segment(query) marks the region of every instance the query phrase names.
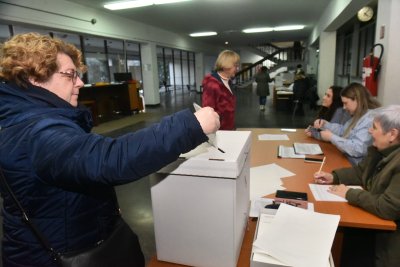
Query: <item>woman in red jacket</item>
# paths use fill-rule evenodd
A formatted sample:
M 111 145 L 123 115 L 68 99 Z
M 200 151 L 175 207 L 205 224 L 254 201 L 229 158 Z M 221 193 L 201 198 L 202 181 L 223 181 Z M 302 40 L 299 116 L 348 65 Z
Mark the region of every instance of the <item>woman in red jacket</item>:
M 202 102 L 203 107 L 210 106 L 220 115 L 220 130 L 235 130 L 235 119 L 236 97 L 233 93 L 231 80 L 235 75 L 239 66 L 240 57 L 235 51 L 225 50 L 219 54 L 215 64 L 215 70 L 204 78 L 202 84 L 203 87 Z

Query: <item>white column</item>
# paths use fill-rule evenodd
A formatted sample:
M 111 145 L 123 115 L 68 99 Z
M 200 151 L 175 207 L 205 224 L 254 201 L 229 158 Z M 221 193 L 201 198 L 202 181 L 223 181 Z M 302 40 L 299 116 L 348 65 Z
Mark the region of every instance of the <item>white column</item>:
M 320 36 L 319 43 L 319 54 L 318 77 L 318 93 L 321 99 L 326 90 L 330 86 L 334 84 L 335 65 L 336 39 L 336 31 L 331 32 L 322 32 Z
M 384 52 L 382 60 L 382 65 L 378 79 L 378 100 L 385 106 L 393 104 L 400 104 L 400 92 L 398 82 L 399 73 L 400 51 L 398 47 L 400 40 L 400 36 L 397 25 L 400 23 L 400 16 L 397 14 L 400 9 L 400 1 L 396 0 L 385 0 L 379 2 L 376 27 L 375 43 L 381 43 L 384 47 Z M 380 48 L 378 47 L 375 51 L 375 56 L 378 57 L 380 53 Z
M 200 86 L 202 85 L 202 81 L 205 75 L 204 66 L 204 54 L 202 53 L 195 53 L 195 69 L 196 75 L 195 79 L 196 83 L 196 92 L 200 92 Z
M 145 102 L 146 105 L 155 105 L 160 104 L 159 83 L 158 75 L 157 58 L 157 52 L 155 43 L 141 44 L 141 60 L 142 64 L 143 86 L 143 90 Z

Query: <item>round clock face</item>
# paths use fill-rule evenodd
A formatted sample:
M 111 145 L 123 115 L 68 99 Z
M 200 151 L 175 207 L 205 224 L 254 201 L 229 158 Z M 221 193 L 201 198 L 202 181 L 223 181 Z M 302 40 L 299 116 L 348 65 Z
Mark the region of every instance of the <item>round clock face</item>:
M 357 16 L 360 21 L 365 22 L 370 20 L 371 19 L 372 19 L 374 12 L 372 8 L 368 6 L 365 6 L 358 11 Z

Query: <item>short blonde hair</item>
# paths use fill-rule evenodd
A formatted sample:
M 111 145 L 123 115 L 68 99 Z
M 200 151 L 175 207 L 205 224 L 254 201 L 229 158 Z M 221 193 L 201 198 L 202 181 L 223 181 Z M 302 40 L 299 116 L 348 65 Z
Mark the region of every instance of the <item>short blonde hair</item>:
M 239 63 L 240 59 L 240 57 L 236 52 L 229 50 L 224 50 L 219 54 L 217 59 L 215 63 L 215 71 L 220 71 L 227 68 L 230 68 L 234 66 Z
M 4 43 L 0 48 L 0 77 L 8 81 L 12 81 L 25 88 L 29 85 L 29 77 L 38 82 L 45 82 L 60 68 L 57 64 L 57 58 L 58 54 L 65 54 L 70 57 L 78 71 L 82 72 L 86 72 L 86 67 L 83 63 L 81 51 L 77 49 L 74 45 L 65 42 L 59 39 L 36 33 L 26 33 L 16 35 Z

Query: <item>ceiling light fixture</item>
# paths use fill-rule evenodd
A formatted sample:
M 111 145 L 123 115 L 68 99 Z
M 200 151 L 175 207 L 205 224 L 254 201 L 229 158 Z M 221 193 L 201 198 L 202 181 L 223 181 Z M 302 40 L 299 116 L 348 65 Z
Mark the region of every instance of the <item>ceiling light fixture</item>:
M 274 31 L 281 31 L 296 30 L 300 30 L 304 28 L 306 26 L 302 25 L 288 25 L 290 26 L 286 26 L 274 27 Z
M 251 28 L 242 30 L 242 32 L 249 33 L 257 33 L 264 32 L 279 31 L 296 30 L 300 30 L 304 28 L 306 26 L 302 25 L 290 25 L 288 26 L 271 27 L 255 28 Z
M 103 7 L 112 10 L 118 10 L 123 9 L 136 8 L 145 6 L 156 5 L 167 4 L 179 2 L 189 1 L 191 0 L 135 0 L 131 1 L 126 1 L 114 2 L 103 5 L 105 6 Z
M 243 32 L 248 33 L 252 33 L 267 32 L 273 31 L 273 28 L 269 27 L 265 27 L 261 28 L 254 28 L 244 29 Z
M 199 37 L 210 36 L 217 35 L 217 32 L 197 32 L 199 33 L 194 33 L 188 34 L 192 37 Z

